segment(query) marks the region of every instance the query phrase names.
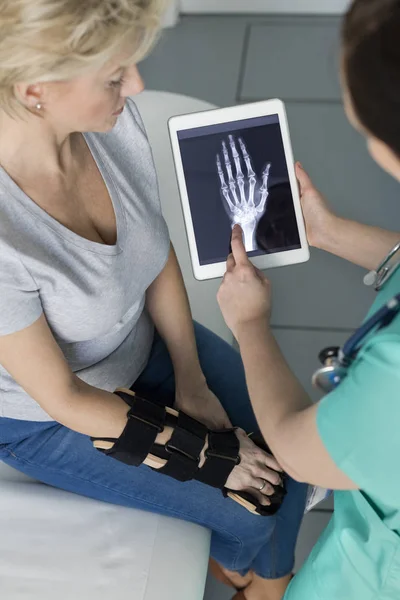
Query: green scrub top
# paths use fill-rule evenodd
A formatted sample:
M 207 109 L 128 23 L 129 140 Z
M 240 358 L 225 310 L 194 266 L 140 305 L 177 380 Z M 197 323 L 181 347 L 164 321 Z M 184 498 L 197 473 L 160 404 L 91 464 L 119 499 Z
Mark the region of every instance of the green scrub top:
M 342 384 L 320 402 L 317 415 L 317 425 L 320 437 L 336 465 L 359 487 L 360 491 L 347 491 L 335 492 L 335 509 L 332 519 L 318 541 L 304 566 L 292 581 L 283 600 L 400 600 L 400 316 L 398 315 L 391 325 L 369 338 L 349 370 L 348 375 Z M 368 316 L 372 315 L 386 302 L 400 292 L 400 268 L 380 291 Z

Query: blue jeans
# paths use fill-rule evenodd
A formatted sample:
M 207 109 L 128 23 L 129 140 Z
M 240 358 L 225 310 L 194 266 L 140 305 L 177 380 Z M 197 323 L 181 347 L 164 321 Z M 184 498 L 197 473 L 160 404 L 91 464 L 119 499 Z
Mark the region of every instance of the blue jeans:
M 306 486 L 292 480 L 288 480 L 288 493 L 281 508 L 275 516 L 269 517 L 254 516 L 231 499 L 225 499 L 220 491 L 196 481 L 182 483 L 158 473 L 143 465 L 138 468 L 132 467 L 106 456 L 94 449 L 88 436 L 75 432 L 56 422 L 35 422 L 0 418 L 0 460 L 36 479 L 58 488 L 106 502 L 158 513 L 197 523 L 212 530 L 211 555 L 226 568 L 244 573 L 251 568 L 263 578 L 278 578 L 290 573 L 293 567 L 295 544 L 305 505 Z M 240 426 L 247 431 L 256 431 L 257 425 L 248 396 L 243 368 L 239 354 L 225 342 L 201 325 L 194 324 L 200 361 L 210 389 L 217 395 L 234 425 Z M 132 387 L 137 390 L 150 390 L 170 404 L 174 401 L 174 373 L 167 349 L 160 337 L 156 335 L 148 365 Z

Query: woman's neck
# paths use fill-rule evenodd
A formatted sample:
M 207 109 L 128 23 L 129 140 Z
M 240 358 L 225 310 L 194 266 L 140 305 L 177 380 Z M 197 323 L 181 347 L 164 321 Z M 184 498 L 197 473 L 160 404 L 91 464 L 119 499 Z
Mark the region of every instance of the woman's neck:
M 14 119 L 2 111 L 0 117 L 0 164 L 10 175 L 17 174 L 21 175 L 28 180 L 39 173 L 54 177 L 64 178 L 76 164 L 76 149 L 80 135 L 76 133 L 56 131 L 51 125 L 42 118 L 28 114 L 24 120 L 18 118 Z

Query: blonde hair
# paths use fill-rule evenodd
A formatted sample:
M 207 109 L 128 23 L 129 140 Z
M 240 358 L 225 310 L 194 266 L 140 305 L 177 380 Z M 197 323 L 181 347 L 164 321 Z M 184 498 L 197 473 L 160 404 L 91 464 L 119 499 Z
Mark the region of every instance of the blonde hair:
M 19 82 L 32 83 L 72 79 L 93 68 L 100 68 L 128 45 L 132 47 L 132 55 L 126 64 L 135 63 L 144 58 L 155 42 L 160 28 L 160 19 L 169 0 L 0 0 L 0 106 L 10 114 L 20 112 L 21 105 L 14 93 L 14 85 Z

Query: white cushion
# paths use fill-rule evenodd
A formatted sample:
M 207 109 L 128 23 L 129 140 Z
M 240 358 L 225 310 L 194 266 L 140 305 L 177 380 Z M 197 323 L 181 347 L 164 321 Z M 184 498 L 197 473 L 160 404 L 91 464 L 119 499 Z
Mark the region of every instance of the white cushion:
M 202 600 L 207 570 L 209 547 L 209 532 L 205 529 L 182 521 L 89 499 L 22 478 L 7 471 L 4 479 L 4 465 L 0 462 L 0 597 L 9 600 L 70 600 L 74 598 L 89 600 L 109 600 L 113 596 L 135 600 L 154 600 L 161 597 L 166 600 Z

